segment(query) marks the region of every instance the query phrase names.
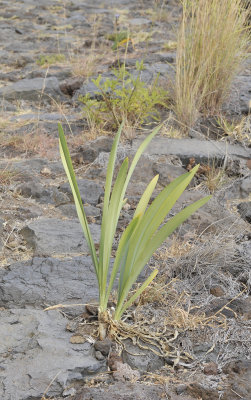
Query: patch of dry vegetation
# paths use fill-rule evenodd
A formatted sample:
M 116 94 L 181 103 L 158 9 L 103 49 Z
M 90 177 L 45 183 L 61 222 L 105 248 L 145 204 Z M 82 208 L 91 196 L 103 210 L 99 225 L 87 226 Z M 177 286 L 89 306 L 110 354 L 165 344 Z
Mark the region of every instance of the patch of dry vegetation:
M 247 27 L 248 12 L 244 7 L 244 0 L 183 0 L 183 15 L 178 35 L 177 46 L 175 95 L 175 111 L 178 119 L 188 126 L 193 126 L 201 113 L 206 115 L 214 113 L 219 110 L 228 93 L 230 86 L 246 55 L 250 36 Z

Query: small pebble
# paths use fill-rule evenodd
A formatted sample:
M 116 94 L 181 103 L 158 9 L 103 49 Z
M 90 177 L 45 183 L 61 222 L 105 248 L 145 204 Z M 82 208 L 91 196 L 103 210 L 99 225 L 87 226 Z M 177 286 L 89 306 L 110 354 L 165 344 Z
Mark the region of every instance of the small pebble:
M 70 389 L 66 389 L 64 390 L 62 395 L 64 396 L 62 397 L 71 396 L 72 396 L 76 394 L 76 389 L 74 388 L 68 388 Z
M 209 375 L 217 375 L 218 373 L 218 368 L 217 364 L 213 362 L 208 362 L 210 363 L 205 364 L 204 369 L 204 374 Z
M 50 168 L 46 167 L 44 167 L 40 170 L 40 174 L 46 176 L 51 176 L 52 174 L 52 170 L 51 172 Z
M 225 292 L 221 286 L 213 286 L 210 288 L 210 292 L 213 296 L 217 297 L 221 297 L 225 295 Z
M 179 395 L 185 392 L 187 388 L 187 385 L 185 384 L 181 384 L 177 386 L 176 389 L 176 393 Z

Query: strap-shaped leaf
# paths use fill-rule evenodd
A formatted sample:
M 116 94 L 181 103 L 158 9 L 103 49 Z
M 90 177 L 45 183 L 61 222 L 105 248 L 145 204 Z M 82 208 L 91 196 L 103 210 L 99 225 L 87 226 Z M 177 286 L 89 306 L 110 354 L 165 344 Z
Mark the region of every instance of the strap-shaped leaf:
M 124 288 L 122 293 L 118 300 L 117 307 L 121 310 L 121 305 L 125 300 L 132 286 L 135 282 L 140 273 L 149 260 L 153 254 L 159 247 L 167 237 L 171 235 L 175 229 L 191 215 L 197 210 L 205 204 L 212 196 L 208 196 L 203 198 L 188 206 L 172 218 L 158 231 L 154 237 L 149 239 L 141 253 L 136 260 L 130 275 L 125 283 Z
M 172 182 L 158 195 L 146 212 L 139 223 L 132 239 L 132 244 L 130 247 L 125 268 L 124 283 L 120 283 L 121 288 L 127 281 L 132 269 L 138 254 L 140 254 L 146 243 L 156 231 L 180 196 L 191 181 L 199 166 L 194 167 L 189 173 L 186 173 L 177 178 Z
M 150 199 L 153 192 L 156 186 L 159 176 L 160 175 L 156 175 L 151 181 L 147 187 L 140 200 L 134 214 L 134 217 L 138 215 L 139 214 L 144 214 Z
M 134 230 L 137 225 L 141 215 L 139 215 L 133 219 L 127 227 L 123 233 L 120 239 L 116 254 L 116 256 L 110 278 L 109 284 L 106 295 L 106 302 L 108 302 L 108 299 L 114 283 L 114 281 L 118 272 L 118 271 L 121 266 L 121 270 L 120 275 L 123 274 L 123 266 L 125 263 L 128 251 L 129 245 L 129 241 Z
M 123 124 L 121 124 L 115 137 L 110 154 L 106 174 L 106 179 L 104 197 L 103 212 L 102 216 L 101 231 L 99 251 L 99 262 L 100 280 L 103 281 L 103 259 L 105 248 L 105 232 L 107 224 L 108 218 L 108 211 L 111 192 L 112 183 L 117 152 L 118 145 L 121 134 L 123 128 Z
M 89 248 L 97 276 L 99 281 L 98 266 L 98 262 L 95 248 L 91 233 L 89 227 L 84 209 L 82 202 L 81 196 L 78 187 L 77 182 L 73 168 L 69 152 L 61 124 L 58 124 L 59 136 L 59 143 L 60 153 L 62 161 L 73 195 L 77 212 L 83 231 L 85 237 Z
M 158 271 L 156 268 L 150 275 L 139 288 L 130 298 L 124 305 L 123 307 L 117 308 L 116 309 L 114 317 L 115 320 L 119 320 L 128 307 L 132 306 L 131 305 L 140 295 L 149 285 L 151 283 L 158 273 Z
M 114 186 L 112 193 L 107 215 L 107 223 L 104 230 L 105 234 L 104 239 L 103 237 L 104 242 L 103 249 L 103 255 L 102 264 L 99 265 L 99 268 L 103 270 L 102 279 L 102 301 L 104 301 L 107 281 L 107 277 L 109 268 L 111 253 L 112 246 L 115 233 L 117 225 L 119 213 L 120 208 L 123 202 L 122 196 L 122 192 L 126 177 L 128 169 L 128 158 L 126 158 L 122 164 L 119 170 Z M 103 304 L 100 304 L 101 308 L 103 307 Z
M 142 154 L 151 141 L 154 137 L 158 133 L 162 126 L 162 123 L 161 125 L 157 127 L 153 130 L 151 134 L 148 135 L 140 145 L 134 157 L 128 172 L 127 178 L 125 183 L 123 193 L 123 197 L 124 197 L 127 187 L 135 168 Z

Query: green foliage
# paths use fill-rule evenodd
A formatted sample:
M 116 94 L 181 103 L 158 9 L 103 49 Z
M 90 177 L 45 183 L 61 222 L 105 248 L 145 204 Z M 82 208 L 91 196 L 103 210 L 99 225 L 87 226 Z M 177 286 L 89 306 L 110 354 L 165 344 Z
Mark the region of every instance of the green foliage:
M 109 296 L 114 285 L 115 278 L 119 272 L 119 282 L 116 307 L 114 319 L 119 320 L 124 312 L 152 281 L 158 272 L 156 268 L 133 296 L 128 299 L 128 295 L 134 283 L 152 255 L 169 235 L 185 220 L 200 207 L 208 201 L 210 196 L 202 199 L 187 207 L 164 223 L 166 216 L 192 179 L 198 169 L 199 164 L 189 172 L 182 175 L 169 184 L 155 199 L 149 207 L 149 201 L 158 181 L 158 174 L 154 177 L 147 187 L 139 202 L 132 220 L 123 233 L 119 242 L 109 281 L 108 280 L 112 247 L 121 210 L 125 201 L 125 193 L 132 174 L 142 153 L 159 130 L 158 126 L 140 145 L 129 168 L 127 157 L 122 163 L 112 188 L 114 169 L 118 145 L 122 130 L 122 124 L 116 135 L 111 151 L 107 168 L 99 251 L 97 255 L 82 202 L 62 126 L 59 123 L 59 143 L 62 162 L 70 184 L 80 222 L 90 251 L 96 274 L 99 288 L 99 315 L 106 313 Z
M 110 40 L 114 42 L 112 46 L 112 50 L 117 50 L 120 45 L 126 43 L 130 40 L 130 37 L 129 32 L 125 31 L 119 31 L 121 32 L 117 32 L 107 35 L 107 39 Z
M 65 56 L 62 54 L 53 54 L 49 55 L 41 55 L 36 61 L 37 64 L 41 66 L 48 65 L 56 64 L 57 63 L 64 62 L 65 60 Z
M 144 68 L 143 61 L 136 63 L 137 76 L 136 77 L 130 72 L 126 68 L 124 64 L 112 70 L 114 78 L 104 80 L 101 75 L 92 81 L 97 88 L 96 95 L 100 97 L 97 99 L 91 99 L 89 93 L 79 99 L 84 103 L 84 110 L 85 114 L 92 125 L 96 125 L 100 127 L 118 128 L 123 120 L 130 126 L 140 125 L 145 122 L 150 118 L 155 120 L 159 120 L 159 113 L 157 107 L 160 106 L 167 107 L 167 94 L 165 90 L 158 86 L 158 76 L 154 81 L 152 85 L 148 87 L 140 78 L 141 73 Z

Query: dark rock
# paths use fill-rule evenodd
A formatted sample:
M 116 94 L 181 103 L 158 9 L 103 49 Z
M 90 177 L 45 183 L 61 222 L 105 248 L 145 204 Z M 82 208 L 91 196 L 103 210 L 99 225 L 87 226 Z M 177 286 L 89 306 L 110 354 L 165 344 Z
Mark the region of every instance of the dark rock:
M 81 159 L 82 157 L 82 162 L 93 162 L 96 158 L 101 152 L 105 152 L 109 153 L 111 150 L 113 142 L 113 138 L 108 136 L 103 136 L 98 138 L 94 141 L 88 143 L 84 146 L 81 146 L 78 151 L 78 154 Z
M 166 393 L 162 385 L 146 385 L 143 383 L 137 383 L 118 381 L 113 385 L 98 387 L 88 388 L 90 387 L 85 387 L 83 391 L 73 398 L 73 400 L 101 400 L 131 400 L 132 398 L 136 400 L 158 400 L 165 397 Z
M 55 187 L 45 188 L 42 184 L 34 182 L 26 182 L 19 185 L 15 188 L 15 192 L 17 195 L 17 193 L 27 198 L 32 198 L 43 204 L 54 204 L 57 206 L 70 202 L 70 198 L 66 194 L 61 192 Z
M 250 201 L 248 202 L 243 202 L 239 204 L 238 205 L 237 207 L 240 214 L 243 219 L 250 223 L 251 223 L 251 203 Z
M 79 189 L 83 203 L 87 203 L 95 206 L 99 203 L 100 197 L 103 196 L 104 192 L 102 187 L 98 184 L 97 183 L 90 180 L 84 179 L 79 179 L 77 181 Z M 69 183 L 67 182 L 60 186 L 59 189 L 63 192 L 68 194 L 72 199 L 73 201 L 73 197 L 71 189 Z
M 135 370 L 134 370 L 127 364 L 122 362 L 118 362 L 118 360 L 115 364 L 116 370 L 114 370 L 113 375 L 114 380 L 117 381 L 124 381 L 122 382 L 129 381 L 134 381 L 140 379 L 140 375 L 139 371 Z
M 6 270 L 0 269 L 0 276 L 1 283 L 0 292 L 0 306 L 21 308 L 28 307 L 32 308 L 36 307 L 40 308 L 46 305 L 53 305 L 61 303 L 66 304 L 82 303 L 84 304 L 90 301 L 94 298 L 98 298 L 98 293 L 95 273 L 92 264 L 91 258 L 86 256 L 82 256 L 71 259 L 60 260 L 55 258 L 35 258 L 27 262 L 15 263 Z M 82 308 L 76 307 L 74 312 L 78 314 Z
M 62 165 L 61 161 L 52 162 L 48 162 L 48 160 L 47 159 L 37 158 L 32 158 L 34 159 L 30 159 L 18 161 L 14 161 L 10 164 L 12 164 L 12 170 L 23 174 L 27 176 L 29 176 L 29 180 L 33 178 L 37 175 L 40 175 L 40 171 L 45 167 L 50 168 L 53 172 L 53 174 L 62 174 L 64 171 L 63 165 Z M 0 168 L 3 169 L 7 167 L 8 169 L 8 162 L 5 161 L 1 162 L 0 160 Z
M 152 141 L 150 146 L 147 147 L 145 151 L 145 155 L 174 155 L 180 158 L 184 165 L 186 166 L 191 158 L 195 158 L 195 161 L 198 162 L 207 164 L 213 162 L 221 165 L 227 153 L 231 158 L 248 158 L 249 155 L 247 150 L 238 145 L 231 145 L 215 141 L 204 141 L 196 139 L 179 139 L 179 140 L 160 137 L 155 137 Z M 133 149 L 137 149 L 144 138 L 136 138 L 133 142 Z
M 196 399 L 200 398 L 204 400 L 218 400 L 219 398 L 219 394 L 217 389 L 210 387 L 212 385 L 209 385 L 205 382 L 201 383 L 197 382 L 193 382 L 188 385 L 187 391 L 190 395 L 195 396 Z
M 63 204 L 65 205 L 60 205 L 59 208 L 63 215 L 69 218 L 77 218 L 77 215 L 76 208 L 74 204 Z M 85 212 L 87 217 L 95 218 L 99 218 L 101 214 L 101 210 L 100 209 L 90 205 L 85 205 L 84 208 Z
M 72 77 L 70 78 L 69 78 L 60 83 L 60 88 L 63 93 L 67 95 L 72 96 L 76 90 L 78 90 L 81 86 L 83 84 L 84 78 L 80 77 Z
M 158 370 L 165 365 L 163 358 L 154 353 L 149 350 L 144 350 L 134 345 L 129 341 L 129 340 L 125 341 L 125 346 L 128 351 L 123 351 L 123 360 L 128 364 L 134 369 L 138 369 L 141 372 L 154 372 Z M 136 353 L 138 355 L 132 355 Z
M 63 220 L 52 218 L 40 218 L 27 224 L 20 232 L 26 241 L 28 246 L 31 247 L 36 255 L 66 254 L 70 254 L 89 253 L 89 249 L 84 237 L 81 226 L 78 220 Z M 95 244 L 99 244 L 100 226 L 91 223 L 90 228 L 93 238 Z
M 222 400 L 237 400 L 241 398 L 247 400 L 251 398 L 251 384 L 250 386 L 251 378 L 251 361 L 234 361 L 227 364 L 223 369 L 224 373 L 229 374 L 228 379 L 229 385 L 228 389 L 224 393 Z
M 95 354 L 96 359 L 100 361 L 104 360 L 105 358 L 103 354 L 99 351 L 96 351 Z
M 246 197 L 250 196 L 251 192 L 251 175 L 249 175 L 241 180 L 240 185 L 240 190 L 242 198 L 246 198 Z
M 156 173 L 154 173 L 153 168 L 153 159 L 152 159 L 148 156 L 143 154 L 140 158 L 140 159 L 133 173 L 131 180 L 131 182 L 140 182 L 149 183 Z
M 235 114 L 241 115 L 240 114 L 248 115 L 250 111 L 251 84 L 250 75 L 243 75 L 241 76 L 237 76 L 232 86 L 232 90 L 230 96 L 228 100 L 224 105 L 223 109 L 232 115 Z
M 45 312 L 41 310 L 14 310 L 8 311 L 1 311 L 1 320 L 0 333 L 1 337 L 0 354 L 1 372 L 0 395 L 1 399 L 10 400 L 15 398 L 20 400 L 35 399 L 42 398 L 46 388 L 48 388 L 46 395 L 50 397 L 62 394 L 63 390 L 73 382 L 84 378 L 105 369 L 104 363 L 99 362 L 92 354 L 91 345 L 87 343 L 76 345 L 69 342 L 71 334 L 64 329 L 68 320 L 58 312 L 54 311 Z
M 210 294 L 211 294 L 216 297 L 221 297 L 225 295 L 225 291 L 224 290 L 221 286 L 217 285 L 219 286 L 214 285 L 216 286 L 212 286 L 210 289 Z
M 59 100 L 63 100 L 64 96 L 59 87 L 58 79 L 54 77 L 44 78 L 24 79 L 17 82 L 12 85 L 0 88 L 0 97 L 3 97 L 9 101 L 18 100 L 18 99 L 34 101 L 38 101 L 42 99 L 48 102 L 51 102 L 51 98 Z
M 112 343 L 112 341 L 108 338 L 107 338 L 103 340 L 97 340 L 94 344 L 94 348 L 98 351 L 99 351 L 105 356 L 107 356 L 109 353 Z
M 187 172 L 185 169 L 179 166 L 170 164 L 166 161 L 162 160 L 153 164 L 153 170 L 154 174 L 159 174 L 159 178 L 158 182 L 165 186 L 175 179 L 176 178 L 183 174 Z
M 244 299 L 238 299 L 232 300 L 228 307 L 224 308 L 225 305 L 228 304 L 231 299 L 227 298 L 217 298 L 213 299 L 209 305 L 205 308 L 205 311 L 207 315 L 213 315 L 217 312 L 222 309 L 221 313 L 229 318 L 234 318 L 237 314 L 238 316 L 242 316 L 247 320 L 251 318 L 251 299 L 248 297 Z
M 176 391 L 178 395 L 180 395 L 186 391 L 187 389 L 187 385 L 185 384 L 180 384 L 176 387 Z
M 17 107 L 6 100 L 5 99 L 1 99 L 0 102 L 0 106 L 3 112 L 4 111 L 15 111 L 13 112 L 17 111 Z

